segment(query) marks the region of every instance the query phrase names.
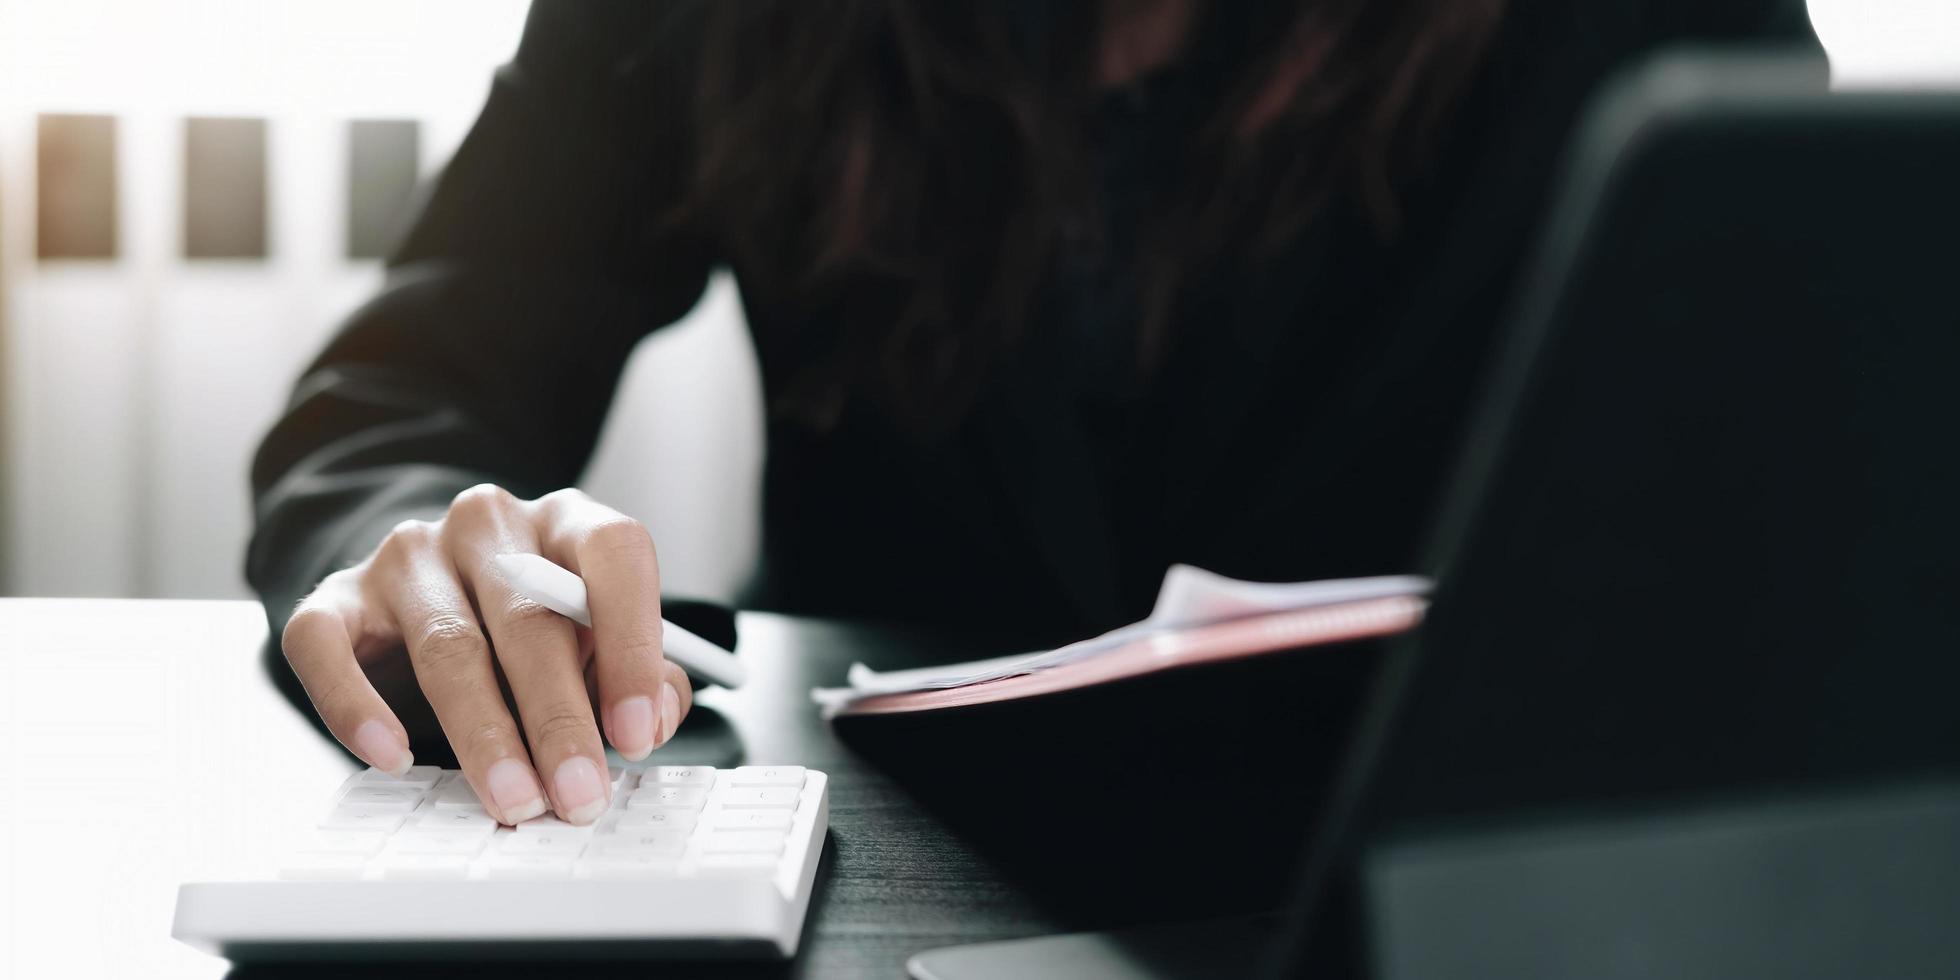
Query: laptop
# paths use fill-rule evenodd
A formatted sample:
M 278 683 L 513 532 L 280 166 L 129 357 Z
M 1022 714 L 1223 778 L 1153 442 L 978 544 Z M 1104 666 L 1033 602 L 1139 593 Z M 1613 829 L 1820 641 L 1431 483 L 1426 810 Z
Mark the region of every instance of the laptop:
M 1278 969 L 1387 978 L 1950 976 L 1960 951 L 1960 483 L 1960 93 L 1825 93 L 1812 62 L 1674 56 L 1620 82 L 1592 112 L 1465 449 L 1458 481 L 1432 542 L 1438 593 L 1424 629 L 1390 654 L 1301 887 L 1306 909 Z
M 1424 568 L 1440 581 L 1430 619 L 1384 662 L 1299 877 L 1297 905 L 1282 918 L 1047 938 L 923 953 L 909 965 L 916 978 L 1087 976 L 1669 977 L 1928 976 L 1951 971 L 1960 905 L 1960 458 L 1960 150 L 1960 94 L 1828 93 L 1820 60 L 1675 54 L 1627 75 L 1599 97 L 1581 133 L 1475 417 Z

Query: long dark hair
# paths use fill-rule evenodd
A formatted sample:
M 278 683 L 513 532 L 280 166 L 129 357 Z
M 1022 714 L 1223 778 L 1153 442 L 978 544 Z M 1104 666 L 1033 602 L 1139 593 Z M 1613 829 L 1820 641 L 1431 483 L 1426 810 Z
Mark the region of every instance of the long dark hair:
M 878 282 L 899 299 L 889 320 L 846 326 L 840 336 L 802 339 L 808 362 L 783 388 L 774 408 L 820 425 L 835 419 L 849 397 L 869 397 L 916 430 L 937 431 L 963 416 L 991 371 L 1022 340 L 1029 304 L 1057 247 L 1093 204 L 1081 123 L 1098 98 L 1094 76 L 1101 3 L 1046 0 L 932 2 L 928 0 L 726 0 L 709 4 L 695 108 L 696 145 L 687 215 L 711 227 L 738 259 L 775 268 L 817 307 L 839 282 Z M 1131 247 L 1145 270 L 1136 343 L 1139 371 L 1155 370 L 1184 272 L 1232 242 L 1255 253 L 1278 249 L 1337 197 L 1348 197 L 1388 237 L 1399 223 L 1394 183 L 1414 167 L 1482 58 L 1506 0 L 1222 0 L 1197 19 L 1221 16 L 1229 2 L 1238 69 L 1209 122 L 1190 141 L 1187 185 Z

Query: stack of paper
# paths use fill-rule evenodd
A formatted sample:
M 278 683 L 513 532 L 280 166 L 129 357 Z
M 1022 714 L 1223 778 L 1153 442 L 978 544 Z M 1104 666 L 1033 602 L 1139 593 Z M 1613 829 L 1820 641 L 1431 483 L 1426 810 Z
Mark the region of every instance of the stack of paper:
M 811 693 L 827 717 L 851 710 L 918 710 L 1043 693 L 1184 664 L 1282 648 L 1401 631 L 1419 621 L 1431 583 L 1422 577 L 1398 576 L 1283 584 L 1238 581 L 1188 565 L 1169 568 L 1150 616 L 1140 622 L 1053 650 L 927 668 L 879 672 L 857 663 L 847 672 L 848 688 L 817 688 Z M 1044 682 L 997 683 L 1059 672 Z

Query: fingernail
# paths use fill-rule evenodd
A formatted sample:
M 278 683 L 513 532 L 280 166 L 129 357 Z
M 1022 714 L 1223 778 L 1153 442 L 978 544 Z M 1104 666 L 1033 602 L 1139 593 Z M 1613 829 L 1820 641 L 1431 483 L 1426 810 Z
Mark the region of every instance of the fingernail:
M 622 700 L 613 707 L 609 725 L 614 746 L 627 761 L 639 761 L 651 752 L 657 732 L 654 706 L 652 700 L 645 696 L 636 696 Z
M 372 767 L 398 777 L 404 774 L 412 764 L 413 758 L 408 748 L 394 731 L 380 721 L 371 719 L 364 722 L 357 728 L 354 739 L 359 755 Z
M 560 764 L 554 777 L 557 801 L 561 817 L 572 824 L 586 824 L 596 819 L 606 808 L 605 785 L 595 764 L 585 756 L 572 756 Z
M 491 797 L 503 815 L 505 823 L 513 825 L 540 815 L 546 808 L 539 786 L 526 765 L 516 758 L 505 758 L 494 763 L 487 771 L 485 779 Z
M 662 733 L 659 743 L 664 744 L 672 738 L 680 721 L 681 713 L 677 691 L 671 683 L 663 683 L 661 695 L 661 723 Z

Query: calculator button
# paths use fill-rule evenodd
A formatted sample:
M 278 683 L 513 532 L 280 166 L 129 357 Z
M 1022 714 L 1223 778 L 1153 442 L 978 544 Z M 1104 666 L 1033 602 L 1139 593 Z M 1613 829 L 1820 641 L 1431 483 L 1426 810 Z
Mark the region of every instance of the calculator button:
M 629 809 L 672 808 L 691 811 L 700 809 L 705 803 L 707 796 L 707 789 L 689 786 L 667 786 L 644 787 L 634 792 L 628 803 Z
M 629 791 L 635 787 L 639 778 L 637 771 L 616 767 L 608 767 L 608 773 L 609 781 L 615 796 L 625 791 Z
M 798 802 L 799 790 L 785 787 L 760 787 L 756 788 L 736 788 L 728 790 L 722 798 L 722 806 L 729 808 L 778 808 L 793 809 Z
M 398 856 L 385 858 L 378 863 L 383 879 L 459 879 L 467 877 L 470 866 L 470 858 L 465 855 L 421 854 L 406 854 Z
M 351 854 L 364 857 L 377 853 L 388 838 L 384 832 L 317 831 L 299 840 L 293 849 L 296 853 L 329 854 Z
M 645 769 L 641 775 L 639 785 L 643 787 L 664 786 L 707 786 L 712 784 L 716 771 L 715 767 L 703 766 L 653 766 Z
M 288 857 L 279 871 L 279 877 L 290 879 L 357 879 L 361 877 L 367 864 L 367 858 L 363 855 L 335 853 L 313 853 L 309 854 L 295 854 Z
M 792 824 L 795 816 L 790 810 L 774 809 L 719 810 L 711 820 L 711 826 L 716 829 L 756 830 L 767 829 L 788 829 Z
M 611 835 L 594 841 L 592 853 L 637 851 L 641 852 L 678 854 L 685 849 L 688 838 L 687 832 L 655 829 Z
M 341 798 L 342 804 L 355 804 L 373 807 L 384 807 L 411 810 L 420 803 L 423 794 L 420 789 L 412 787 L 379 786 L 362 784 L 352 787 Z
M 474 790 L 466 780 L 456 779 L 445 783 L 434 796 L 434 805 L 440 809 L 472 809 L 480 811 L 484 809 Z
M 406 815 L 404 811 L 355 805 L 337 807 L 326 815 L 319 824 L 320 829 L 391 832 L 402 824 Z
M 589 854 L 579 860 L 577 869 L 589 878 L 620 878 L 670 876 L 678 870 L 679 858 L 674 854 L 639 851 L 603 851 Z
M 472 856 L 481 850 L 490 836 L 486 833 L 463 831 L 443 831 L 433 832 L 412 830 L 394 837 L 393 851 L 397 854 L 459 855 Z
M 540 833 L 545 832 L 564 834 L 582 834 L 591 832 L 590 826 L 574 825 L 550 814 L 546 814 L 523 821 L 513 828 L 515 833 L 520 834 Z
M 805 771 L 802 766 L 743 766 L 732 770 L 730 783 L 735 786 L 774 786 L 801 787 L 804 781 Z
M 584 835 L 542 832 L 529 834 L 512 834 L 504 838 L 498 852 L 505 855 L 522 856 L 551 855 L 575 856 L 586 847 L 587 840 Z
M 691 831 L 696 825 L 698 817 L 688 810 L 643 808 L 629 810 L 620 814 L 613 828 L 620 832 L 642 829 L 666 829 L 680 831 Z
M 384 772 L 371 768 L 362 773 L 359 781 L 363 784 L 373 785 L 414 786 L 425 790 L 434 786 L 442 774 L 442 770 L 434 766 L 412 766 L 399 778 Z
M 575 866 L 573 857 L 569 855 L 499 855 L 493 860 L 487 861 L 484 866 L 485 877 L 493 879 L 515 879 L 562 878 L 571 876 Z
M 436 809 L 424 812 L 412 826 L 417 831 L 468 831 L 486 833 L 493 831 L 498 823 L 482 812 L 459 809 Z

